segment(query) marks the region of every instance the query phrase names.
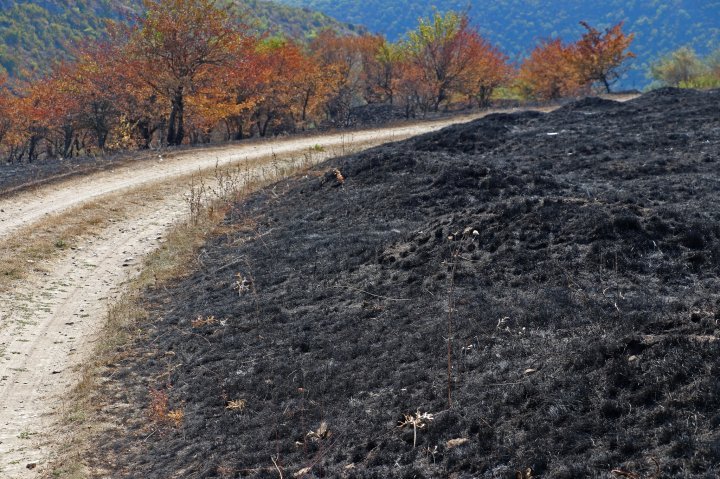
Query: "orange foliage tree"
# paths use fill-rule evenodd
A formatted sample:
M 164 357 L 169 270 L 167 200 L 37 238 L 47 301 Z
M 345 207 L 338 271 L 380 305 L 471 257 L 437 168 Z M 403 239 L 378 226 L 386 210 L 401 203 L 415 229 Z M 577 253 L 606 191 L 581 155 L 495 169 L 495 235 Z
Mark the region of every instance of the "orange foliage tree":
M 339 89 L 342 77 L 337 66 L 324 67 L 309 53 L 303 51 L 293 75 L 290 75 L 295 79 L 291 83 L 295 91 L 293 96 L 296 98 L 295 117 L 299 119 L 303 129 L 311 123 L 315 123 L 321 118 L 326 104 Z M 301 50 L 296 44 L 287 46 L 294 48 L 298 55 Z
M 29 161 L 34 161 L 40 153 L 39 149 L 44 141 L 47 145 L 46 152 L 51 156 L 59 155 L 63 157 L 70 156 L 74 140 L 79 127 L 79 112 L 82 104 L 79 97 L 68 82 L 67 72 L 72 68 L 72 64 L 62 63 L 55 67 L 51 75 L 42 81 L 31 84 L 26 93 L 23 110 L 27 123 L 25 129 L 27 136 L 27 154 Z
M 575 43 L 566 46 L 558 39 L 541 42 L 521 66 L 518 80 L 521 87 L 527 95 L 542 99 L 551 99 L 576 94 L 590 89 L 595 82 L 601 84 L 607 92 L 611 92 L 611 84 L 621 76 L 623 64 L 629 59 L 634 57 L 634 53 L 627 51 L 633 39 L 633 34 L 626 35 L 622 31 L 622 22 L 606 30 L 602 33 L 585 22 L 579 22 L 588 31 Z
M 437 91 L 426 79 L 425 73 L 421 67 L 415 62 L 409 59 L 405 58 L 398 62 L 395 68 L 396 74 L 392 84 L 395 94 L 398 99 L 397 103 L 404 108 L 405 118 L 415 117 L 419 110 L 424 115 L 434 107 L 437 96 Z
M 461 73 L 459 89 L 470 99 L 476 101 L 479 107 L 488 107 L 492 95 L 497 88 L 509 84 L 515 73 L 514 68 L 509 64 L 507 56 L 477 33 L 473 31 L 466 36 L 468 55 L 472 58 L 465 71 Z
M 611 84 L 621 76 L 623 63 L 636 56 L 628 50 L 635 34 L 626 35 L 622 30 L 623 21 L 610 28 L 606 29 L 604 33 L 599 31 L 583 21 L 579 23 L 587 30 L 579 41 L 573 45 L 575 67 L 581 83 L 590 84 L 600 82 L 609 94 L 611 90 Z
M 520 68 L 518 76 L 518 83 L 526 96 L 542 99 L 553 99 L 576 94 L 582 89 L 582 83 L 575 65 L 575 53 L 573 47 L 564 45 L 560 39 L 542 41 L 532 52 L 529 58 L 524 61 Z
M 4 74 L 0 74 L 0 145 L 9 145 L 15 141 L 11 137 L 14 132 L 15 104 L 17 100 L 10 90 L 7 85 L 7 75 L 3 73 Z
M 133 60 L 128 53 L 127 39 L 119 29 L 111 29 L 111 37 L 107 41 L 86 44 L 75 51 L 76 65 L 75 72 L 70 76 L 85 104 L 85 110 L 82 115 L 86 126 L 94 130 L 99 148 L 124 149 L 136 147 L 149 148 L 154 133 L 165 120 L 169 108 L 160 101 L 156 92 L 138 73 L 139 63 Z
M 185 101 L 187 95 L 195 94 L 202 91 L 212 79 L 218 69 L 231 63 L 245 35 L 241 26 L 230 19 L 227 11 L 216 7 L 214 0 L 145 0 L 146 14 L 138 19 L 130 35 L 129 51 L 131 61 L 128 66 L 132 66 L 135 74 L 146 82 L 157 94 L 168 102 L 170 111 L 167 123 L 167 142 L 171 145 L 181 145 L 185 135 L 184 127 Z
M 253 110 L 252 119 L 259 135 L 265 137 L 268 132 L 268 128 L 294 129 L 296 120 L 299 114 L 301 92 L 298 91 L 298 79 L 294 75 L 305 59 L 301 51 L 296 46 L 282 42 L 270 41 L 261 45 L 258 51 L 260 66 L 257 71 L 260 81 L 258 85 L 259 98 Z
M 329 29 L 320 33 L 310 46 L 311 55 L 315 62 L 331 76 L 333 89 L 329 92 L 325 107 L 327 119 L 337 124 L 346 124 L 352 107 L 362 104 L 365 98 L 367 81 L 366 62 L 375 55 L 375 37 L 369 36 L 357 37 L 341 36 Z
M 105 150 L 109 134 L 116 126 L 123 105 L 121 100 L 123 83 L 117 74 L 113 64 L 114 54 L 119 53 L 112 49 L 106 49 L 103 44 L 92 44 L 76 51 L 76 61 L 72 64 L 66 64 L 57 72 L 59 83 L 57 92 L 77 100 L 74 111 L 75 129 L 89 131 L 92 135 L 95 143 L 100 150 Z M 64 156 L 69 155 L 66 150 Z

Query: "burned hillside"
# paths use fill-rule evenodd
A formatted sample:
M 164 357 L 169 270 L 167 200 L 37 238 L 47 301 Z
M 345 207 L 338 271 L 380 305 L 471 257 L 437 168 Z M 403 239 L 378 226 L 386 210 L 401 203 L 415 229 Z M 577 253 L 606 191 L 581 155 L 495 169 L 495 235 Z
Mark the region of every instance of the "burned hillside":
M 136 404 L 135 416 L 115 416 L 130 428 L 130 436 L 106 432 L 95 460 L 104 466 L 112 456 L 115 477 L 280 477 L 413 478 L 618 477 L 716 477 L 720 472 L 720 182 L 720 92 L 663 89 L 625 103 L 589 98 L 548 113 L 500 114 L 327 163 L 307 175 L 275 185 L 234 206 L 221 232 L 200 250 L 200 269 L 172 285 L 147 292 L 147 333 L 108 371 L 109 403 Z M 154 434 L 145 414 L 153 397 L 150 391 L 166 393 L 170 409 L 183 410 L 182 422 Z

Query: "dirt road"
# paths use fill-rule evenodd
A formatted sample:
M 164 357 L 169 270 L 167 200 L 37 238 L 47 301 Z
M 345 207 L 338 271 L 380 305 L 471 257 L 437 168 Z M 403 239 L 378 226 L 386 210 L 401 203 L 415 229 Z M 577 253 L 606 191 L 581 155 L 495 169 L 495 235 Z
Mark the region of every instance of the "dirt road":
M 163 234 L 172 224 L 185 216 L 188 209 L 183 197 L 188 175 L 202 170 L 254 160 L 255 168 L 271 162 L 283 157 L 300 158 L 312 148 L 314 161 L 349 150 L 353 151 L 439 129 L 449 124 L 474 119 L 477 115 L 413 125 L 281 140 L 243 146 L 229 146 L 174 153 L 156 160 L 72 179 L 8 197 L 0 201 L 0 242 L 28 227 L 39 227 L 44 219 L 108 195 L 130 198 L 137 189 L 153 185 L 177 183 L 176 192 L 164 198 L 135 207 L 127 219 L 112 224 L 98 235 L 80 242 L 79 246 L 52 263 L 44 266 L 45 272 L 35 274 L 20 282 L 8 292 L 0 293 L 0 477 L 9 479 L 35 477 L 40 474 L 52 453 L 54 440 L 58 435 L 55 413 L 63 406 L 63 395 L 77 380 L 76 368 L 92 353 L 94 336 L 103 324 L 108 306 L 122 291 L 122 285 L 140 270 L 141 258 L 161 244 Z

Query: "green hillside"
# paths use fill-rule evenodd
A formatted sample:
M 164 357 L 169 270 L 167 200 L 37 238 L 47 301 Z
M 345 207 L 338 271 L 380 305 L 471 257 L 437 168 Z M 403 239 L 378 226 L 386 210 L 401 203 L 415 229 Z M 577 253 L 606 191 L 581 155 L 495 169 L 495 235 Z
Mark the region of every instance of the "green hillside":
M 429 16 L 434 5 L 440 10 L 464 10 L 470 4 L 470 16 L 483 34 L 514 58 L 522 58 L 532 49 L 538 39 L 559 36 L 567 40 L 576 40 L 583 31 L 577 22 L 584 20 L 595 26 L 606 27 L 623 20 L 626 24 L 625 30 L 637 33 L 632 49 L 638 56 L 622 86 L 639 88 L 648 83 L 645 73 L 650 63 L 664 54 L 685 45 L 692 46 L 701 56 L 720 46 L 720 0 L 609 0 L 605 2 L 583 2 L 576 0 L 395 0 L 279 0 L 287 4 L 313 8 L 340 20 L 365 25 L 371 31 L 385 34 L 391 39 L 396 39 L 415 26 L 419 17 Z
M 38 1 L 12 0 L 0 0 L 0 73 L 6 72 L 13 76 L 24 76 L 23 71 L 41 71 L 54 59 L 64 56 L 68 46 L 85 38 L 98 38 L 105 34 L 105 21 L 109 19 L 117 20 L 130 17 L 142 11 L 142 0 L 42 0 Z M 234 0 L 231 7 L 239 14 L 247 13 L 247 20 L 262 32 L 268 31 L 272 34 L 282 34 L 295 38 L 310 37 L 320 30 L 330 27 L 342 31 L 354 30 L 352 26 L 341 24 L 323 14 L 307 9 L 274 4 L 261 0 Z

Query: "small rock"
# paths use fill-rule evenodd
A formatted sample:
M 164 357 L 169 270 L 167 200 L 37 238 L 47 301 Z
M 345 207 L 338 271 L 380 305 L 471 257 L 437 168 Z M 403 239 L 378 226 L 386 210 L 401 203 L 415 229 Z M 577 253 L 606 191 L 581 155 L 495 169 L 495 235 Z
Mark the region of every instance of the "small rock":
M 294 474 L 293 477 L 298 478 L 306 475 L 311 472 L 312 468 L 310 467 L 306 467 L 302 469 L 301 469 Z
M 460 446 L 470 441 L 469 440 L 468 438 L 456 438 L 447 441 L 446 446 L 447 449 L 452 449 L 456 447 Z

